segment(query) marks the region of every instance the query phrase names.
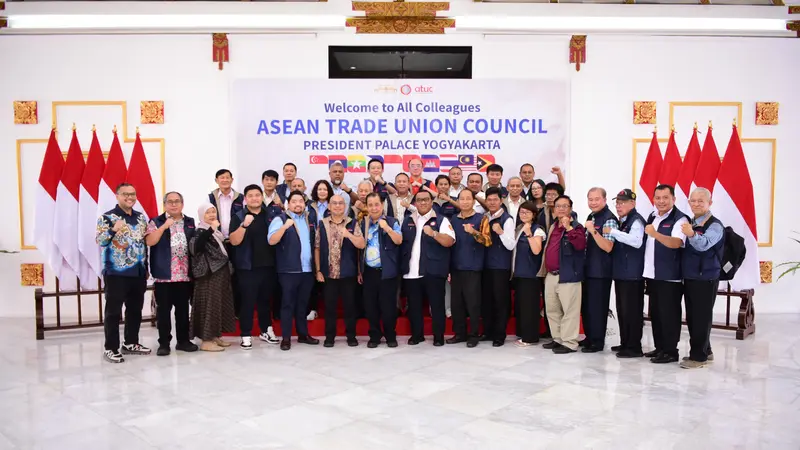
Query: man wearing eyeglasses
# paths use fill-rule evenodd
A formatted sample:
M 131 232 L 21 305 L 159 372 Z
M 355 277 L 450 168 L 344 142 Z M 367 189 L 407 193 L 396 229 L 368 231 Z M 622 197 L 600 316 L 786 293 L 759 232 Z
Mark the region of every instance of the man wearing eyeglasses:
M 572 199 L 565 195 L 561 195 L 554 202 L 556 220 L 550 229 L 539 275 L 545 277 L 545 291 L 546 313 L 553 341 L 542 346 L 558 354 L 565 354 L 577 351 L 580 325 L 581 299 L 581 285 L 584 278 L 584 266 L 586 242 L 585 228 L 572 217 Z
M 166 356 L 170 354 L 171 330 L 171 312 L 174 305 L 175 313 L 177 350 L 188 352 L 198 351 L 198 347 L 190 341 L 189 326 L 189 302 L 192 292 L 192 284 L 189 274 L 190 266 L 188 244 L 195 232 L 195 224 L 194 219 L 183 214 L 183 196 L 177 192 L 168 192 L 164 197 L 164 213 L 150 221 L 147 228 L 145 242 L 151 248 L 150 271 L 155 281 L 154 286 L 155 292 L 157 321 L 159 336 L 158 356 Z
M 139 343 L 139 332 L 148 274 L 145 238 L 147 224 L 142 213 L 133 210 L 136 200 L 136 190 L 130 183 L 121 183 L 116 190 L 118 205 L 98 218 L 96 233 L 96 242 L 100 246 L 106 302 L 104 313 L 105 346 L 104 359 L 115 364 L 125 362 L 122 354 L 145 355 L 152 351 Z M 125 317 L 124 343 L 120 348 L 119 325 L 123 303 L 126 309 Z
M 408 169 L 410 173 L 409 180 L 412 194 L 419 192 L 425 185 L 430 189 L 435 191 L 435 185 L 429 180 L 422 177 L 423 169 L 423 164 L 421 159 L 417 158 L 414 158 L 408 161 Z

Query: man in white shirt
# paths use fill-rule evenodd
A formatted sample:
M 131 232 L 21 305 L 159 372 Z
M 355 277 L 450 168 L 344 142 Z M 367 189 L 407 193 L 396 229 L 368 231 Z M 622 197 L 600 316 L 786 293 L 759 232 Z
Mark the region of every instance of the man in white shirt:
M 424 342 L 423 319 L 423 298 L 429 298 L 433 326 L 434 346 L 444 346 L 445 318 L 445 307 L 444 303 L 445 283 L 449 272 L 450 248 L 455 242 L 455 233 L 449 220 L 443 216 L 437 216 L 433 208 L 433 198 L 430 192 L 421 189 L 415 196 L 415 203 L 417 211 L 406 217 L 401 228 L 403 239 L 401 250 L 401 271 L 408 298 L 408 316 L 411 323 L 411 336 L 407 344 L 414 345 Z
M 347 186 L 344 182 L 344 178 L 345 170 L 343 164 L 339 161 L 334 161 L 329 167 L 329 172 L 330 182 L 333 188 L 333 193 L 330 195 L 340 195 L 344 198 L 346 205 L 346 210 L 349 211 L 351 203 L 353 203 L 358 199 L 355 191 Z
M 651 358 L 651 362 L 659 364 L 678 362 L 679 356 L 677 346 L 680 340 L 682 321 L 681 299 L 683 294 L 681 259 L 681 252 L 687 238 L 682 230 L 683 224 L 688 223 L 688 216 L 675 207 L 674 187 L 669 185 L 659 185 L 655 191 L 653 201 L 657 211 L 650 214 L 645 229 L 646 238 L 643 276 L 646 281 L 646 288 L 651 304 L 650 308 L 655 349 L 644 355 Z
M 463 177 L 463 172 L 461 168 L 457 166 L 455 166 L 449 169 L 448 176 L 450 180 L 451 185 L 449 195 L 454 198 L 458 198 L 461 191 L 466 188 L 462 183 Z
M 475 195 L 475 204 L 474 209 L 477 214 L 484 214 L 486 211 L 485 194 L 482 190 L 483 180 L 483 176 L 479 173 L 472 173 L 467 178 L 467 189 L 471 190 Z
M 501 190 L 495 186 L 486 190 L 487 217 L 491 228 L 491 245 L 486 249 L 483 279 L 483 298 L 481 307 L 484 326 L 484 341 L 492 340 L 494 348 L 504 345 L 511 301 L 510 285 L 512 258 L 512 253 L 516 245 L 515 221 L 502 207 Z
M 523 183 L 521 178 L 515 176 L 508 180 L 507 185 L 508 196 L 503 199 L 503 205 L 508 213 L 516 223 L 518 213 L 520 205 L 526 201 L 525 197 L 523 195 Z

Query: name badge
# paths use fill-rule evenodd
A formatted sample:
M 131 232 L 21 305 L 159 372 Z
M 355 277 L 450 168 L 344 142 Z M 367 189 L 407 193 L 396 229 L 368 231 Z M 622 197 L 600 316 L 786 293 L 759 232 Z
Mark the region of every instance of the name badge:
M 660 225 L 666 228 L 671 228 L 673 224 L 672 223 L 669 223 L 665 224 Z

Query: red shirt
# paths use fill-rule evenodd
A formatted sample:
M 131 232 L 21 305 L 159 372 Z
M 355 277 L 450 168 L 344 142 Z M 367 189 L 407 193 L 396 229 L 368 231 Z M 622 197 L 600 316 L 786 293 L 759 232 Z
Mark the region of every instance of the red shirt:
M 430 182 L 426 182 L 426 180 L 420 176 L 421 177 L 415 178 L 410 176 L 410 180 L 409 181 L 412 194 L 416 194 L 421 188 L 427 184 L 432 190 L 433 188 Z M 417 186 L 413 184 L 415 183 L 419 183 L 423 186 Z
M 561 240 L 566 230 L 558 221 L 554 222 L 552 233 L 548 239 L 545 251 L 545 267 L 547 272 L 552 272 L 560 270 L 560 252 Z M 570 231 L 566 233 L 569 241 L 577 251 L 581 251 L 585 250 L 586 242 L 585 230 L 582 226 L 578 225 Z

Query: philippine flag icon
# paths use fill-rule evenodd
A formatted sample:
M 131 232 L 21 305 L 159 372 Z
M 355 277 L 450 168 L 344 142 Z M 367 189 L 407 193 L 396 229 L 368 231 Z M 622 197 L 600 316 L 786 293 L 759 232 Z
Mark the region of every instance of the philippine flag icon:
M 439 172 L 440 168 L 440 161 L 439 156 L 435 155 L 422 155 L 421 157 L 423 164 L 424 172 Z

